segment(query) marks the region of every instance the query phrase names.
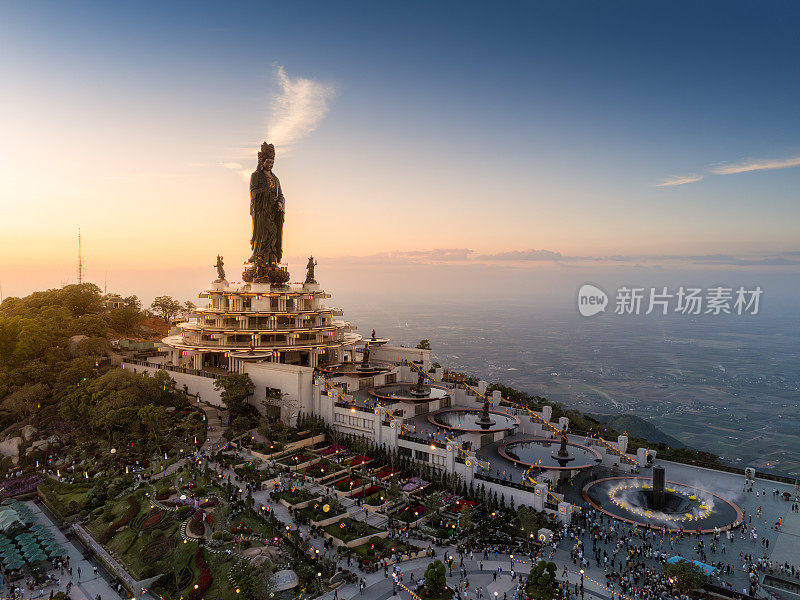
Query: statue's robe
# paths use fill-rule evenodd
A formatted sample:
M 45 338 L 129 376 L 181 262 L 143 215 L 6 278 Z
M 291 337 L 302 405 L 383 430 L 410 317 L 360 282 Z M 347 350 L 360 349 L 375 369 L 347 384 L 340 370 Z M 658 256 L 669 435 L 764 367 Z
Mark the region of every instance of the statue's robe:
M 278 209 L 279 202 L 285 206 L 285 201 L 278 178 L 272 172 L 271 177 L 258 168 L 251 176 L 250 185 L 250 195 L 251 199 L 250 212 L 253 224 L 253 231 L 251 239 L 251 246 L 253 250 L 252 262 L 262 261 L 273 264 L 280 263 L 282 256 L 282 232 L 284 220 L 284 212 Z

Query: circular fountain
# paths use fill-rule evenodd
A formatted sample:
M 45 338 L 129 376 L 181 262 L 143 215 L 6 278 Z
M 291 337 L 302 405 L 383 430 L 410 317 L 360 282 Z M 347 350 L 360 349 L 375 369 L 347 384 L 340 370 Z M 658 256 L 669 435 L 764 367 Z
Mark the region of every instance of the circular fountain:
M 618 520 L 639 526 L 662 530 L 676 530 L 683 529 L 688 532 L 711 533 L 716 528 L 726 530 L 739 524 L 743 517 L 742 510 L 731 501 L 711 492 L 682 483 L 665 480 L 663 467 L 656 467 L 652 478 L 630 476 L 605 478 L 591 482 L 582 489 L 583 498 L 596 509 Z
M 512 462 L 528 467 L 539 468 L 545 470 L 580 470 L 590 468 L 601 462 L 602 458 L 599 452 L 587 446 L 568 441 L 565 434 L 560 439 L 556 439 L 536 437 L 517 440 L 503 444 L 498 447 L 498 453 L 504 458 Z
M 467 409 L 452 408 L 435 411 L 428 415 L 428 421 L 437 426 L 452 431 L 457 431 L 465 433 L 492 433 L 511 430 L 519 426 L 520 421 L 517 417 L 498 411 Z
M 375 399 L 383 403 L 392 403 L 397 402 L 414 403 L 429 402 L 435 400 L 440 400 L 450 395 L 450 390 L 446 388 L 428 384 L 426 384 L 421 391 L 416 384 L 406 383 L 394 383 L 375 387 L 369 390 L 369 394 Z
M 347 362 L 318 366 L 315 368 L 321 372 L 330 375 L 349 375 L 363 377 L 371 376 L 390 372 L 393 366 L 389 363 L 384 363 L 371 360 L 366 367 L 362 362 Z

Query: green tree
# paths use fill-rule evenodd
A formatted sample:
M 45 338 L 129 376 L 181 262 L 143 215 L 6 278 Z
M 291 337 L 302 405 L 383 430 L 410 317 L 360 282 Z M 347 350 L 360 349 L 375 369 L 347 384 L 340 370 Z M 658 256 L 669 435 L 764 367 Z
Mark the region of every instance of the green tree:
M 115 331 L 121 334 L 127 334 L 132 332 L 134 328 L 142 319 L 142 314 L 139 308 L 134 305 L 128 305 L 110 310 L 105 316 L 108 325 Z
M 137 411 L 137 417 L 141 423 L 145 425 L 150 437 L 153 441 L 157 441 L 162 424 L 166 421 L 167 415 L 165 407 L 149 404 L 144 406 Z
M 534 565 L 529 573 L 526 585 L 526 591 L 531 597 L 543 600 L 551 600 L 556 596 L 558 589 L 556 578 L 557 568 L 555 563 L 541 560 L 535 565 Z
M 173 298 L 165 295 L 156 297 L 151 304 L 151 309 L 164 320 L 168 324 L 181 311 L 182 307 L 181 303 Z
M 137 295 L 132 295 L 123 299 L 125 306 L 134 308 L 141 309 L 141 302 Z
M 73 323 L 73 330 L 75 334 L 81 334 L 93 337 L 105 336 L 108 328 L 108 323 L 102 314 L 85 314 L 76 319 Z
M 430 342 L 429 339 L 423 339 L 417 344 L 416 348 L 419 349 L 427 350 L 431 350 Z
M 111 351 L 111 347 L 108 341 L 105 337 L 89 337 L 78 342 L 76 350 L 77 357 L 95 357 L 108 356 Z
M 244 412 L 247 397 L 254 392 L 255 387 L 248 374 L 242 374 L 234 372 L 216 380 L 214 386 L 216 390 L 221 390 L 220 397 L 225 404 L 229 411 L 230 423 Z
M 460 517 L 459 522 L 462 530 L 467 530 L 473 527 L 472 513 L 472 508 L 469 506 L 465 506 L 460 512 Z
M 237 583 L 237 598 L 242 598 L 242 600 L 259 600 L 268 596 L 273 587 L 272 582 L 272 570 L 267 562 L 258 567 L 250 566 L 245 567 Z
M 94 284 L 87 283 L 64 286 L 58 293 L 60 304 L 70 310 L 74 316 L 78 317 L 85 314 L 98 313 L 102 311 L 103 304 L 102 295 L 100 288 Z
M 424 575 L 425 587 L 429 596 L 437 597 L 442 595 L 446 586 L 446 573 L 444 564 L 440 560 L 436 560 L 431 563 L 427 567 Z
M 699 568 L 695 563 L 681 559 L 674 563 L 668 563 L 664 564 L 663 569 L 665 575 L 672 583 L 679 593 L 686 594 L 702 586 L 704 578 L 702 573 Z
M 426 515 L 430 516 L 434 515 L 439 507 L 439 496 L 430 492 L 429 494 L 426 494 L 424 499 L 423 504 L 427 511 Z
M 40 406 L 50 394 L 50 389 L 45 383 L 37 383 L 32 385 L 26 385 L 19 388 L 10 394 L 3 400 L 2 407 L 11 411 L 15 414 L 17 418 L 23 420 L 28 418 L 37 411 Z

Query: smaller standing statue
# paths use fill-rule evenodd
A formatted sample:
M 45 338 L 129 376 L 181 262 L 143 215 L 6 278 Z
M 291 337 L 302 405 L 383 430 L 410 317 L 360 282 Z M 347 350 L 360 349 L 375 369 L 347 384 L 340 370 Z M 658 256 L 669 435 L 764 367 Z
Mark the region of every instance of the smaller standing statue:
M 569 455 L 567 448 L 567 444 L 568 440 L 566 432 L 567 428 L 566 425 L 563 425 L 561 433 L 560 438 L 560 447 L 558 451 L 558 456 L 565 457 Z
M 361 366 L 364 367 L 368 367 L 369 365 L 370 353 L 371 352 L 370 345 L 368 344 L 367 343 L 363 351 L 363 354 Z
M 489 400 L 488 395 L 485 399 L 482 410 L 482 414 L 481 419 L 483 421 L 488 421 L 490 420 L 489 413 Z
M 216 265 L 214 265 L 217 270 L 218 277 L 217 281 L 225 281 L 226 277 L 224 267 L 223 256 L 217 255 Z
M 420 367 L 418 371 L 417 390 L 419 392 L 424 392 L 425 390 L 424 381 L 425 379 L 425 375 L 422 367 Z
M 372 329 L 371 336 L 371 338 L 374 342 L 376 339 L 376 333 L 375 329 Z
M 489 396 L 485 396 L 483 405 L 480 417 L 476 420 L 476 424 L 477 424 L 483 429 L 489 429 L 496 422 L 490 418 L 490 403 Z
M 307 264 L 307 274 L 306 278 L 305 283 L 317 283 L 315 279 L 315 267 L 317 263 L 312 254 L 309 258 Z

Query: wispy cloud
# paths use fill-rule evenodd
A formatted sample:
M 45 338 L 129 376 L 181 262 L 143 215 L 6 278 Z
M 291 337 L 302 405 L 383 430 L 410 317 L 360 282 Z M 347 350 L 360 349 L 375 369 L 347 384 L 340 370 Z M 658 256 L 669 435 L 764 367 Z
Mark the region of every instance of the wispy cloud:
M 491 254 L 486 254 L 478 255 L 476 258 L 480 260 L 515 261 L 552 261 L 575 260 L 577 257 L 565 257 L 560 252 L 547 250 L 527 249 L 528 250 L 513 251 Z
M 800 157 L 792 157 L 783 159 L 754 159 L 738 163 L 721 165 L 716 166 L 710 169 L 712 173 L 720 175 L 736 174 L 757 171 L 782 169 L 800 166 Z
M 704 176 L 692 174 L 691 175 L 677 176 L 667 178 L 654 185 L 657 187 L 677 186 L 696 182 L 702 180 Z
M 306 78 L 289 76 L 281 65 L 277 67 L 277 79 L 280 90 L 273 98 L 271 115 L 266 138 L 277 147 L 286 147 L 304 137 L 316 129 L 329 110 L 329 104 L 335 94 L 335 86 Z
M 233 162 L 223 162 L 219 164 L 224 168 L 234 170 L 240 170 L 244 167 L 239 163 Z
M 800 268 L 800 251 L 790 251 L 742 256 L 727 254 L 678 255 L 674 254 L 628 255 L 603 255 L 591 256 L 569 255 L 556 251 L 535 249 L 485 254 L 466 248 L 444 248 L 438 249 L 407 251 L 391 251 L 362 256 L 351 256 L 327 257 L 325 260 L 350 264 L 390 264 L 395 266 L 425 263 L 438 263 L 464 265 L 489 265 L 516 268 L 545 264 L 584 266 L 614 265 L 647 268 L 661 268 L 663 264 L 687 266 L 692 265 L 708 268 L 735 267 L 752 268 L 771 267 Z M 296 260 L 306 260 L 303 256 Z

